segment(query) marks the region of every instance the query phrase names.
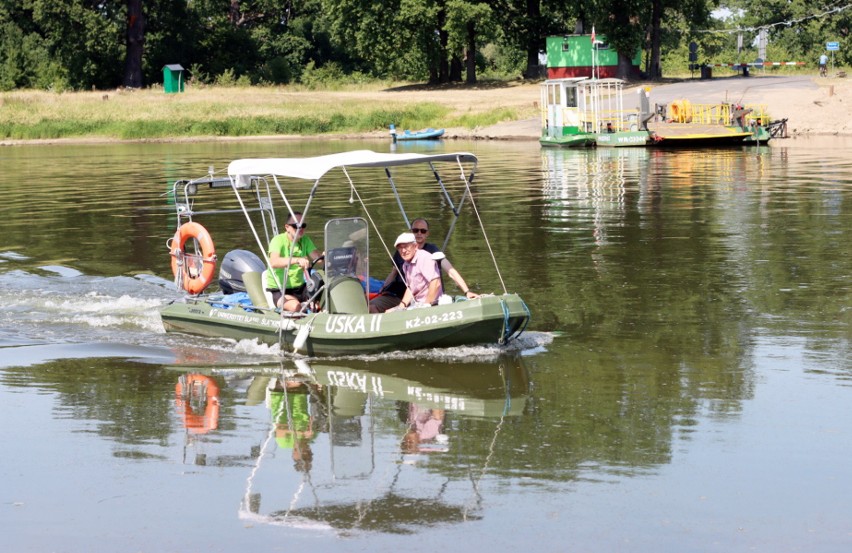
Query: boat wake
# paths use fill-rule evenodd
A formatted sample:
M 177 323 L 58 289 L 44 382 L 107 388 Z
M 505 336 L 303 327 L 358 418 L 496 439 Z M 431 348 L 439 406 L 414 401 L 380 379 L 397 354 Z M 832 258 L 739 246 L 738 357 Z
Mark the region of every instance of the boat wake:
M 87 275 L 72 267 L 53 265 L 34 266 L 30 260 L 13 252 L 0 252 L 0 259 L 10 262 L 0 273 L 0 329 L 0 346 L 4 351 L 4 366 L 27 365 L 49 359 L 111 356 L 148 358 L 153 362 L 167 361 L 182 365 L 204 365 L 212 367 L 221 365 L 267 363 L 272 360 L 304 358 L 280 347 L 247 340 L 237 342 L 223 338 L 200 338 L 184 334 L 165 334 L 159 312 L 174 294 L 174 282 L 147 274 L 107 277 Z M 507 345 L 481 345 L 417 350 L 357 356 L 342 356 L 337 358 L 366 360 L 423 359 L 447 362 L 476 362 L 492 360 L 505 355 L 533 355 L 544 351 L 553 340 L 553 334 L 541 332 L 526 332 Z M 126 346 L 126 351 L 116 350 L 117 345 Z
M 114 333 L 129 329 L 163 333 L 157 310 L 164 302 L 163 285 L 148 283 L 133 277 L 99 277 L 87 276 L 66 267 L 42 267 L 38 273 L 18 270 L 0 274 L 0 301 L 3 305 L 2 322 L 7 331 L 39 341 L 64 341 L 97 340 L 101 337 L 114 338 Z M 90 328 L 81 334 L 81 328 Z
M 90 343 L 78 344 L 50 344 L 22 345 L 3 347 L 3 357 L 0 361 L 0 368 L 17 367 L 30 367 L 60 359 L 120 358 L 144 363 L 167 364 L 174 361 L 174 354 L 170 349 L 161 347 L 131 346 L 120 344 Z
M 483 362 L 492 361 L 503 356 L 521 355 L 525 356 L 534 355 L 546 351 L 547 347 L 554 339 L 554 334 L 546 332 L 530 332 L 525 333 L 506 345 L 491 344 L 487 345 L 472 345 L 447 348 L 418 349 L 365 355 L 329 356 L 322 357 L 323 360 L 354 360 L 367 361 L 390 360 L 421 359 L 446 362 Z M 271 346 L 254 341 L 244 340 L 227 345 L 225 340 L 214 340 L 222 345 L 215 345 L 211 339 L 211 347 L 248 356 L 275 356 L 294 359 L 305 359 L 305 356 L 283 350 L 278 346 Z

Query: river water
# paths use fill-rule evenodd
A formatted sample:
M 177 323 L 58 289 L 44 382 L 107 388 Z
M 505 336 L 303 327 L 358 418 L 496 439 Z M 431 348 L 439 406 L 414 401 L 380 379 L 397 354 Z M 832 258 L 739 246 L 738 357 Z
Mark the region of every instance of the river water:
M 164 195 L 171 180 L 223 169 L 232 158 L 311 155 L 363 148 L 388 151 L 386 142 L 329 141 L 27 146 L 0 148 L 0 230 L 0 444 L 0 550 L 6 552 L 221 551 L 309 549 L 313 551 L 510 551 L 536 544 L 544 551 L 848 551 L 852 544 L 852 416 L 852 164 L 849 138 L 778 140 L 769 147 L 675 152 L 650 150 L 542 151 L 535 142 L 448 142 L 406 147 L 418 151 L 472 151 L 480 157 L 475 196 L 508 289 L 520 292 L 533 312 L 529 331 L 511 348 L 483 347 L 340 359 L 297 359 L 256 344 L 164 334 L 157 310 L 174 296 L 166 241 L 174 231 L 174 208 Z M 464 240 L 472 219 L 460 226 L 446 252 L 475 290 L 497 291 L 492 275 L 475 258 L 486 253 L 484 244 Z M 378 183 L 366 185 L 389 235 L 400 226 L 386 192 Z M 408 429 L 413 412 L 442 421 L 437 439 L 415 443 Z M 446 205 L 424 194 L 414 209 L 439 230 L 449 223 Z M 349 206 L 346 196 L 327 195 L 311 214 L 315 239 L 323 220 Z M 250 245 L 250 238 L 236 223 L 214 234 L 218 253 Z

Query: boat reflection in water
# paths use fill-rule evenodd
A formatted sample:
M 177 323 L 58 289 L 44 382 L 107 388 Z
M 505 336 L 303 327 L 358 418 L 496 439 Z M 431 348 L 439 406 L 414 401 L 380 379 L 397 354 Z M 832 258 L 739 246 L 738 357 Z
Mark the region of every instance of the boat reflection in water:
M 332 532 L 416 533 L 419 529 L 480 518 L 483 499 L 479 488 L 481 479 L 495 469 L 495 451 L 499 456 L 501 430 L 507 419 L 523 415 L 529 389 L 529 378 L 520 356 L 489 361 L 450 364 L 420 360 L 347 361 L 345 365 L 297 361 L 249 372 L 230 370 L 202 378 L 198 372 L 182 375 L 177 388 L 178 408 L 192 442 L 205 448 L 220 440 L 219 432 L 231 427 L 229 408 L 219 412 L 219 398 L 210 396 L 221 386 L 226 398 L 236 389 L 244 389 L 246 410 L 265 409 L 251 416 L 268 428 L 245 461 L 250 468 L 239 510 L 240 519 L 255 524 L 269 524 Z
M 191 434 L 205 434 L 218 428 L 219 412 L 219 395 L 220 391 L 218 385 L 212 377 L 198 373 L 188 373 L 180 377 L 175 388 L 176 409 L 182 414 L 184 428 Z
M 419 528 L 480 518 L 482 497 L 478 488 L 499 439 L 504 420 L 522 415 L 529 390 L 527 371 L 518 357 L 491 363 L 435 364 L 407 361 L 350 363 L 346 366 L 300 362 L 253 378 L 247 387 L 247 404 L 267 407 L 270 426 L 261 444 L 253 451 L 254 461 L 239 510 L 240 518 L 250 522 L 340 532 L 416 533 Z

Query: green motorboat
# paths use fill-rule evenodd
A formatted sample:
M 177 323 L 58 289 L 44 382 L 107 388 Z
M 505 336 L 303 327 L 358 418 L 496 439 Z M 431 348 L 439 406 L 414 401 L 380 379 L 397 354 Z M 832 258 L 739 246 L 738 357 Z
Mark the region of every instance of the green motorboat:
M 200 179 L 175 181 L 171 191 L 177 212 L 177 230 L 170 246 L 175 283 L 183 295 L 160 310 L 165 331 L 242 340 L 254 340 L 308 356 L 351 355 L 480 344 L 507 344 L 522 333 L 531 315 L 523 299 L 507 290 L 493 254 L 490 258 L 503 291 L 474 298 L 444 296 L 434 305 L 384 313 L 369 313 L 370 221 L 374 223 L 351 177 L 358 168 L 385 175 L 405 221 L 409 222 L 391 173 L 410 165 L 424 165 L 435 179 L 440 200 L 449 204 L 456 220 L 467 203 L 476 211 L 470 187 L 478 159 L 471 153 L 424 154 L 387 154 L 368 151 L 355 151 L 308 158 L 244 159 L 231 162 L 227 177 L 216 177 L 212 173 Z M 279 197 L 287 218 L 294 212 L 293 197 L 308 197 L 302 212 L 306 218 L 317 189 L 326 182 L 340 190 L 368 216 L 332 218 L 324 225 L 325 267 L 308 280 L 308 289 L 312 296 L 297 313 L 274 308 L 264 288 L 262 274 L 271 265 L 265 249 L 269 238 L 278 234 L 274 197 Z M 211 237 L 199 220 L 217 213 L 236 213 L 244 214 L 263 259 L 248 250 L 229 251 L 222 262 L 219 291 L 208 292 L 217 262 Z M 219 211 L 195 206 L 198 195 L 230 189 L 237 197 L 239 209 L 227 208 Z M 439 168 L 457 170 L 462 182 L 456 199 L 439 174 Z M 346 179 L 323 179 L 329 172 L 342 172 Z M 481 221 L 478 217 L 484 244 L 489 244 Z M 454 221 L 445 240 L 445 246 L 455 226 Z

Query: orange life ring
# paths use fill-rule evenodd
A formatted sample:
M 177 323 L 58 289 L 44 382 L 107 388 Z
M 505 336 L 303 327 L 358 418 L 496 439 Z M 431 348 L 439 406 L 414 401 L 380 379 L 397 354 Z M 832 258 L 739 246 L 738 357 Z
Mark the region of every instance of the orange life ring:
M 180 376 L 175 388 L 177 408 L 183 410 L 185 428 L 193 433 L 200 434 L 207 433 L 218 428 L 218 422 L 220 405 L 219 398 L 220 389 L 212 378 L 195 373 Z M 200 404 L 202 400 L 205 404 L 204 413 L 200 413 Z
M 673 122 L 682 122 L 683 112 L 682 106 L 680 100 L 673 100 L 670 105 L 670 120 Z
M 171 242 L 171 264 L 173 273 L 176 278 L 182 272 L 182 288 L 191 294 L 199 294 L 211 283 L 214 277 L 216 263 L 215 248 L 212 238 L 209 233 L 201 224 L 190 221 L 180 226 Z M 199 274 L 193 274 L 186 262 L 187 257 L 191 258 L 198 258 L 194 255 L 186 256 L 185 243 L 190 238 L 194 239 L 200 244 L 202 255 L 202 268 Z

